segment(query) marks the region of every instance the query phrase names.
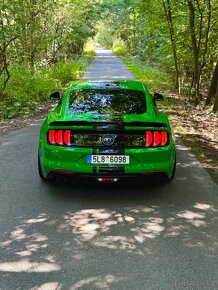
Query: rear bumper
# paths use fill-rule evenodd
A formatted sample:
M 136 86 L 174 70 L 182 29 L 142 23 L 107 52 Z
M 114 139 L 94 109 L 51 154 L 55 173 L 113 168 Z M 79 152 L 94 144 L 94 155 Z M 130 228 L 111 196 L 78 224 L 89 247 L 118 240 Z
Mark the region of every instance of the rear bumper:
M 110 178 L 114 180 L 141 180 L 143 179 L 148 180 L 153 180 L 157 177 L 158 179 L 165 180 L 171 178 L 164 172 L 148 172 L 140 174 L 125 174 L 127 173 L 121 174 L 113 174 L 109 173 L 105 174 L 94 174 L 78 173 L 67 171 L 55 170 L 49 172 L 46 178 L 51 179 L 58 177 L 65 178 L 72 180 L 77 180 L 81 178 L 91 179 L 100 180 L 98 179 Z
M 145 176 L 149 174 L 164 174 L 171 177 L 175 160 L 175 148 L 172 144 L 165 147 L 155 148 L 137 148 L 123 149 L 123 154 L 130 156 L 130 164 L 124 165 L 95 165 L 87 163 L 87 155 L 93 154 L 93 148 L 86 148 L 64 147 L 45 144 L 39 148 L 39 154 L 42 170 L 45 177 L 47 177 L 52 174 L 65 174 L 75 176 L 102 177 L 106 176 L 117 177 L 136 177 Z

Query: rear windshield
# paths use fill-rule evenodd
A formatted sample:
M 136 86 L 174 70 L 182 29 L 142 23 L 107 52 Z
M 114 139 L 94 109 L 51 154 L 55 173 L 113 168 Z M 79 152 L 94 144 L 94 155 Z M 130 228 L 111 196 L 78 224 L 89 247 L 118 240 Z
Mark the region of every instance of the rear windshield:
M 108 114 L 141 114 L 146 112 L 146 101 L 144 92 L 140 91 L 128 90 L 98 90 L 76 90 L 72 92 L 70 100 L 70 111 L 77 114 L 85 113 Z

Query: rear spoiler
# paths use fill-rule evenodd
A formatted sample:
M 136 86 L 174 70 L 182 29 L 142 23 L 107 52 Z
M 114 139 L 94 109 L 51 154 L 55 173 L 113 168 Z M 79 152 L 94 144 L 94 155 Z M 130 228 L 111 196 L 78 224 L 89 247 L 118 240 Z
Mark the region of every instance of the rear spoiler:
M 51 126 L 93 126 L 94 128 L 98 127 L 101 129 L 107 128 L 126 127 L 166 127 L 168 126 L 164 123 L 156 122 L 141 122 L 137 121 L 129 122 L 122 122 L 102 121 L 54 121 L 49 124 Z

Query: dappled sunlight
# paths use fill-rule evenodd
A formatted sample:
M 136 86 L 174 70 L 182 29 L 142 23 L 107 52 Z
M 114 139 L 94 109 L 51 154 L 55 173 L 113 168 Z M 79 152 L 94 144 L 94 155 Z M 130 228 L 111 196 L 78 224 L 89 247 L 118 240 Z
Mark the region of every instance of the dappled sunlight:
M 208 214 L 208 210 L 211 213 L 218 212 L 218 210 L 214 208 L 214 206 L 207 204 L 202 203 L 197 203 L 192 207 L 195 209 L 202 210 L 197 212 L 196 212 L 188 210 L 182 211 L 178 213 L 177 214 L 178 217 L 185 220 L 187 223 L 191 223 L 193 226 L 198 227 L 203 226 L 207 226 L 207 219 L 206 214 Z
M 199 158 L 200 150 L 197 155 L 199 159 L 199 160 L 190 152 L 190 148 L 186 147 L 182 142 L 181 139 L 177 139 L 177 172 L 175 178 L 175 180 L 180 182 L 180 183 L 184 182 L 184 186 L 188 189 L 188 185 L 191 186 L 194 184 L 194 180 L 197 182 L 195 186 L 202 184 L 202 186 L 206 186 L 209 187 L 214 188 L 216 185 L 210 175 L 206 173 L 203 169 L 203 168 L 209 170 L 209 173 L 211 170 L 211 173 L 216 171 L 217 167 L 213 161 L 212 153 L 211 156 L 211 160 L 208 156 L 203 159 L 205 159 L 203 163 L 199 161 L 202 158 Z M 187 184 L 188 181 L 192 182 L 192 184 Z M 196 146 L 196 151 L 198 151 L 197 148 Z M 216 154 L 215 151 L 214 154 Z
M 110 228 L 110 226 L 115 225 L 118 223 L 118 219 L 113 221 L 112 216 L 114 214 L 103 209 L 93 209 L 87 210 L 89 209 L 86 210 L 82 210 L 73 214 L 71 214 L 64 216 L 66 223 L 72 227 L 73 232 L 81 237 L 81 239 L 86 240 L 90 240 L 96 236 L 100 233 L 102 233 L 107 232 Z
M 28 265 L 26 258 L 33 256 L 37 252 L 39 253 L 49 247 L 50 242 L 49 237 L 46 233 L 37 232 L 32 230 L 33 225 L 43 223 L 45 228 L 49 226 L 56 228 L 58 234 L 71 231 L 71 238 L 77 240 L 77 244 L 81 245 L 88 242 L 98 247 L 107 247 L 111 249 L 127 250 L 134 251 L 137 247 L 138 243 L 142 244 L 148 239 L 154 239 L 160 236 L 176 236 L 181 235 L 184 229 L 191 231 L 193 227 L 206 227 L 208 224 L 208 219 L 212 213 L 217 212 L 213 205 L 198 202 L 188 209 L 178 211 L 174 213 L 172 205 L 167 206 L 170 218 L 163 209 L 158 206 L 153 206 L 147 207 L 140 206 L 124 208 L 122 212 L 105 208 L 93 209 L 85 209 L 79 210 L 73 213 L 71 212 L 66 213 L 60 220 L 50 218 L 45 215 L 39 215 L 38 217 L 26 220 L 23 224 L 18 226 L 7 235 L 0 242 L 0 246 L 3 251 L 13 251 L 13 253 L 23 264 Z M 45 262 L 54 263 L 55 259 L 51 256 L 47 257 L 44 255 Z M 80 260 L 84 255 L 74 252 Z M 65 243 L 65 248 L 70 247 L 70 241 Z
M 29 290 L 58 290 L 62 289 L 62 285 L 63 286 L 61 283 L 55 282 L 47 282 L 49 283 L 44 283 L 39 286 L 34 287 Z
M 199 167 L 200 165 L 198 161 L 194 161 L 192 162 L 186 163 L 182 163 L 178 162 L 177 165 L 178 166 L 183 168 L 192 167 Z
M 157 208 L 140 207 L 135 209 L 130 208 L 125 210 L 126 214 L 122 214 L 115 211 L 109 211 L 105 209 L 87 210 L 82 210 L 73 214 L 66 215 L 65 218 L 66 222 L 72 227 L 72 232 L 77 235 L 78 238 L 83 241 L 88 241 L 98 247 L 105 247 L 110 249 L 123 250 L 133 252 L 136 254 L 141 254 L 141 251 L 135 251 L 138 243 L 143 243 L 147 239 L 153 239 L 159 235 L 165 228 L 163 225 L 164 219 L 155 217 L 146 217 L 142 214 L 151 214 L 157 215 L 159 211 Z M 123 232 L 126 227 L 129 232 L 128 236 L 117 234 Z M 115 231 L 114 235 L 110 235 L 110 231 Z
M 186 146 L 182 142 L 178 137 L 177 152 L 180 156 L 183 152 L 183 157 L 179 159 L 184 161 L 177 165 L 184 168 L 191 167 L 194 169 L 200 168 L 204 168 L 211 176 L 215 182 L 217 181 L 218 171 L 218 165 L 217 161 L 218 153 L 218 144 L 215 137 L 213 138 L 210 131 L 204 131 L 204 133 L 200 133 L 196 134 L 188 130 L 181 134 Z M 188 161 L 184 162 L 185 158 Z M 191 149 L 192 153 L 189 153 Z M 199 178 L 196 175 L 195 178 Z M 215 129 L 214 135 L 216 131 Z M 196 125 L 199 126 L 199 124 Z
M 160 235 L 163 230 L 164 232 L 165 227 L 162 225 L 163 221 L 163 219 L 162 218 L 158 218 L 150 217 L 146 222 L 139 227 L 131 230 L 135 232 L 135 239 L 141 243 L 144 242 L 144 241 L 146 238 L 153 239 L 159 235 Z
M 188 147 L 182 144 L 177 144 L 176 146 L 177 150 L 182 151 L 188 151 L 189 153 L 190 149 Z
M 40 273 L 47 272 L 51 272 L 60 270 L 60 266 L 55 263 L 54 257 L 50 255 L 46 255 L 45 251 L 49 245 L 48 236 L 42 233 L 36 232 L 33 228 L 34 224 L 40 224 L 46 221 L 48 218 L 44 213 L 35 218 L 24 221 L 23 224 L 18 226 L 13 230 L 8 235 L 6 239 L 0 241 L 0 249 L 3 254 L 7 252 L 11 259 L 7 259 L 7 261 L 0 260 L 0 271 L 9 272 L 36 272 Z M 40 259 L 36 258 L 39 254 Z
M 50 263 L 38 262 L 40 263 L 30 261 L 26 258 L 27 259 L 20 259 L 19 261 L 9 262 L 0 262 L 0 271 L 9 272 L 49 272 L 56 271 L 60 270 L 60 266 L 59 266 L 54 263 Z
M 132 213 L 138 213 L 142 212 L 146 213 L 150 213 L 155 211 L 155 208 L 159 208 L 156 206 L 152 206 L 152 208 L 150 207 L 143 207 L 139 206 L 136 208 L 135 208 L 128 210 Z
M 69 288 L 71 290 L 83 289 L 83 287 L 86 287 L 86 289 L 110 289 L 107 287 L 110 287 L 112 283 L 117 283 L 124 280 L 125 279 L 121 277 L 117 277 L 109 274 L 104 277 L 99 276 L 95 276 L 86 278 L 79 281 Z
M 177 181 L 183 181 L 183 182 L 189 179 L 186 177 L 179 177 L 177 176 L 175 177 Z
M 182 205 L 171 203 L 167 203 L 159 198 L 157 202 L 153 199 L 141 200 L 140 205 L 132 204 L 126 205 L 122 199 L 123 206 L 119 206 L 119 202 L 109 201 L 103 201 L 104 207 L 95 208 L 89 199 L 90 209 L 85 206 L 73 210 L 65 203 L 61 211 L 57 214 L 53 212 L 49 214 L 42 213 L 37 216 L 32 215 L 26 219 L 20 220 L 18 225 L 0 238 L 0 271 L 3 276 L 11 274 L 28 275 L 26 278 L 32 274 L 40 276 L 25 289 L 35 290 L 78 289 L 112 289 L 128 283 L 129 279 L 122 267 L 121 261 L 128 259 L 136 263 L 145 263 L 156 256 L 156 247 L 159 243 L 167 251 L 168 243 L 173 256 L 176 249 L 173 245 L 181 243 L 185 251 L 197 249 L 198 251 L 207 249 L 207 257 L 215 257 L 217 242 L 213 232 L 208 229 L 217 222 L 213 214 L 218 211 L 213 204 L 198 201 L 191 204 Z M 112 261 L 120 267 L 118 275 L 116 269 L 108 271 L 108 264 Z M 69 279 L 62 278 L 66 272 Z
M 14 240 L 21 240 L 25 238 L 26 236 L 24 232 L 24 229 L 20 228 L 17 228 L 17 229 L 11 232 L 11 238 Z
M 210 209 L 215 211 L 214 206 L 212 206 L 208 204 L 202 204 L 204 203 L 200 204 L 202 203 L 197 203 L 194 205 L 194 209 L 195 208 L 203 210 L 209 210 Z
M 31 219 L 29 219 L 24 223 L 29 224 L 38 223 L 42 223 L 48 220 L 48 216 L 46 214 L 43 214 L 39 215 L 37 218 L 33 219 L 35 218 Z
M 104 247 L 110 249 L 131 252 L 135 254 L 141 255 L 141 246 L 138 245 L 143 245 L 145 252 L 149 252 L 147 249 L 146 241 L 152 240 L 164 236 L 173 238 L 178 236 L 182 237 L 184 232 L 185 232 L 186 237 L 188 232 L 190 233 L 190 242 L 193 228 L 206 228 L 208 225 L 208 219 L 215 209 L 211 205 L 202 203 L 195 203 L 191 209 L 174 212 L 172 206 L 168 205 L 168 211 L 172 216 L 166 218 L 161 208 L 157 206 L 145 207 L 140 206 L 133 208 L 125 208 L 125 214 L 123 213 L 106 209 L 91 209 L 81 210 L 74 213 L 69 213 L 64 216 L 65 221 L 71 229 L 73 234 L 75 234 L 81 243 L 88 242 L 97 247 Z M 201 233 L 199 233 L 199 238 L 201 238 Z M 187 238 L 185 238 L 185 243 L 187 242 Z
M 206 221 L 204 220 L 205 218 L 205 214 L 203 213 L 195 213 L 191 211 L 188 211 L 188 210 L 177 214 L 178 217 L 183 218 L 188 222 L 192 224 L 192 225 L 197 227 L 204 226 L 206 225 Z
M 128 252 L 131 251 L 135 250 L 136 248 L 135 240 L 124 236 L 108 236 L 104 237 L 100 237 L 97 239 L 93 241 L 93 244 L 98 247 L 104 247 L 109 249 L 120 250 L 124 250 Z

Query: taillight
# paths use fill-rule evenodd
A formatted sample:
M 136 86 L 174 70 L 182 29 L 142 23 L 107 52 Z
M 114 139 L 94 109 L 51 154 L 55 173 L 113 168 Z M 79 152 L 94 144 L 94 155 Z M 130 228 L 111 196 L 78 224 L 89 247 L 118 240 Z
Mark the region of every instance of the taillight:
M 55 140 L 55 130 L 50 130 L 48 134 L 48 142 L 53 145 L 56 143 Z
M 145 147 L 159 147 L 168 145 L 169 141 L 169 137 L 168 132 L 164 131 L 146 131 L 145 134 Z
M 166 146 L 168 144 L 169 140 L 168 133 L 166 131 L 162 131 L 161 134 L 161 146 Z
M 151 131 L 147 131 L 146 134 L 146 147 L 150 147 L 153 143 L 153 133 Z
M 65 130 L 63 134 L 64 143 L 68 146 L 72 145 L 71 144 L 71 131 L 69 130 Z
M 72 145 L 71 140 L 71 131 L 69 130 L 49 130 L 48 135 L 48 143 L 52 145 L 70 146 Z
M 59 130 L 55 132 L 55 141 L 57 144 L 58 145 L 63 145 L 63 130 Z
M 153 146 L 156 147 L 160 145 L 161 143 L 161 132 L 157 131 L 155 131 L 153 132 L 154 136 L 154 139 Z

